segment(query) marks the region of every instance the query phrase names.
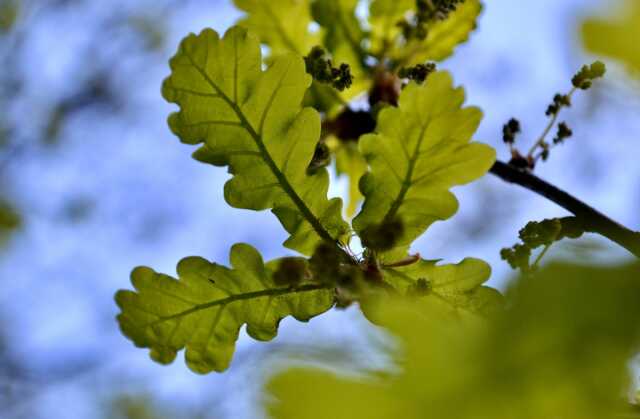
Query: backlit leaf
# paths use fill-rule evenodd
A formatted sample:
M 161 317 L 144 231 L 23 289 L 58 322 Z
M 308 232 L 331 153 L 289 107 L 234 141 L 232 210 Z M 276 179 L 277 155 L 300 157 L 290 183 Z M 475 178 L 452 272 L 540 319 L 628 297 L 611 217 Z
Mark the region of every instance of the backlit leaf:
M 353 142 L 341 142 L 334 151 L 336 164 L 336 170 L 338 175 L 347 175 L 349 183 L 349 198 L 346 210 L 347 216 L 352 217 L 355 213 L 362 199 L 358 184 L 360 179 L 367 171 L 367 163 L 357 149 L 357 143 Z
M 369 227 L 400 219 L 405 227 L 384 261 L 391 262 L 395 259 L 404 257 L 411 242 L 423 233 L 434 221 L 447 219 L 456 213 L 458 205 L 456 197 L 448 190 L 453 186 L 471 182 L 486 173 L 495 160 L 495 151 L 485 144 L 469 143 L 479 124 L 482 116 L 479 109 L 472 107 L 463 108 L 464 92 L 462 88 L 454 88 L 450 75 L 445 72 L 436 72 L 422 85 L 411 83 L 404 89 L 400 97 L 399 108 L 389 107 L 380 113 L 375 134 L 365 135 L 359 140 L 360 150 L 370 166 L 370 171 L 360 180 L 360 188 L 365 198 L 362 210 L 354 220 L 353 226 L 359 234 Z
M 419 64 L 428 61 L 440 61 L 450 56 L 458 45 L 468 40 L 470 34 L 476 27 L 476 21 L 482 9 L 482 5 L 479 0 L 467 0 L 457 6 L 457 10 L 449 14 L 446 19 L 428 24 L 428 36 L 423 40 L 415 39 L 405 42 L 400 35 L 401 31 L 396 25 L 408 11 L 415 9 L 415 1 L 407 0 L 374 0 L 371 5 L 371 28 L 372 49 L 374 53 L 383 53 L 397 62 L 399 67 Z
M 373 0 L 370 5 L 370 15 L 369 20 L 371 27 L 371 49 L 374 54 L 385 52 L 394 47 L 401 32 L 397 24 L 405 15 L 408 11 L 413 9 L 416 3 L 415 0 Z
M 457 264 L 438 265 L 436 261 L 421 260 L 410 265 L 397 267 L 383 267 L 384 280 L 403 295 L 413 296 L 443 301 L 449 304 L 452 311 L 482 316 L 489 314 L 500 308 L 502 304 L 502 297 L 496 290 L 482 285 L 490 278 L 491 268 L 487 263 L 479 259 L 467 258 Z
M 307 54 L 312 47 L 320 43 L 319 33 L 310 33 L 309 28 L 311 21 L 310 0 L 234 0 L 234 5 L 247 14 L 237 24 L 247 29 L 269 47 L 272 57 L 292 52 L 301 55 Z
M 363 44 L 366 34 L 362 28 L 356 16 L 356 7 L 359 0 L 313 0 L 312 5 L 313 17 L 321 26 L 323 33 L 323 46 L 332 54 L 334 63 L 338 64 L 345 63 L 349 64 L 353 80 L 352 86 L 339 94 L 343 100 L 349 100 L 361 93 L 368 88 L 370 81 L 364 62 L 366 54 Z
M 334 57 L 335 61 L 344 61 L 348 63 L 352 66 L 355 66 L 363 60 L 365 54 L 362 43 L 365 37 L 365 34 L 356 16 L 355 11 L 358 0 L 315 0 L 312 4 L 313 17 L 321 26 L 324 30 L 324 40 L 323 44 Z
M 225 199 L 233 207 L 260 210 L 271 208 L 291 235 L 284 245 L 309 255 L 321 240 L 336 242 L 350 230 L 341 215 L 342 201 L 338 199 L 327 199 L 329 177 L 325 168 L 309 174 L 307 168 L 312 159 L 320 134 L 320 116 L 311 108 L 301 108 L 300 103 L 312 79 L 306 74 L 302 58 L 289 54 L 278 56 L 267 71 L 263 72 L 259 41 L 247 33 L 246 29 L 234 26 L 221 40 L 215 31 L 207 29 L 197 36 L 192 34 L 183 40 L 177 53 L 170 62 L 172 73 L 163 86 L 163 97 L 180 106 L 180 111 L 169 116 L 170 129 L 184 142 L 190 144 L 205 143 L 205 149 L 196 154 L 196 158 L 220 165 L 227 165 L 234 176 L 225 186 Z
M 322 285 L 301 282 L 293 286 L 275 285 L 274 274 L 278 264 L 276 260 L 264 266 L 261 255 L 251 246 L 244 244 L 237 244 L 232 247 L 230 257 L 231 269 L 198 257 L 185 258 L 177 265 L 178 279 L 158 273 L 147 267 L 139 267 L 132 272 L 131 280 L 136 291 L 119 291 L 116 295 L 116 300 L 121 310 L 118 319 L 122 332 L 138 346 L 151 349 L 150 355 L 155 361 L 165 364 L 173 362 L 179 350 L 186 348 L 185 359 L 189 368 L 198 373 L 224 370 L 229 366 L 241 326 L 246 324 L 248 334 L 256 340 L 267 341 L 275 338 L 280 320 L 290 315 L 301 321 L 305 321 L 326 311 L 333 305 L 333 291 Z

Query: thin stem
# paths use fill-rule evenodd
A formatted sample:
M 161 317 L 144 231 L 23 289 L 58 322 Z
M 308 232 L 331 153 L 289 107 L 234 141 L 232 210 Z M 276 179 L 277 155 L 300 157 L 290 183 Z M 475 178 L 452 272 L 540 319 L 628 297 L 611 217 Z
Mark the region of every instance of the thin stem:
M 542 147 L 547 136 L 555 124 L 561 111 L 560 107 L 557 112 L 554 113 L 551 119 L 543 132 L 536 142 L 532 146 L 526 155 L 530 158 L 532 158 L 535 151 L 538 147 Z M 569 102 L 577 89 L 577 88 L 574 86 L 568 94 Z
M 551 248 L 552 244 L 551 243 L 546 245 L 545 245 L 544 249 L 540 253 L 534 262 L 531 266 L 531 269 L 534 270 L 538 268 L 539 264 L 550 248 Z
M 629 229 L 613 220 L 590 206 L 564 191 L 528 172 L 516 168 L 498 160 L 489 171 L 506 182 L 517 184 L 538 194 L 548 199 L 564 208 L 575 215 L 581 221 L 583 230 L 599 234 L 611 240 L 626 249 L 631 253 L 640 258 L 640 233 Z

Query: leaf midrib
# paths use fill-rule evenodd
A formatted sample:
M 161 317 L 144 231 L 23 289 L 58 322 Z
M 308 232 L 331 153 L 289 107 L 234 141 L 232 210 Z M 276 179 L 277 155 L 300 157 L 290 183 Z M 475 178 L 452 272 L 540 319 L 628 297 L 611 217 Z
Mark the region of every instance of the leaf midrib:
M 267 296 L 274 297 L 290 294 L 309 292 L 332 288 L 332 285 L 320 284 L 308 284 L 295 288 L 289 287 L 283 288 L 267 289 L 239 294 L 232 295 L 228 297 L 196 305 L 193 307 L 171 315 L 165 316 L 158 316 L 158 319 L 142 326 L 142 328 L 151 327 L 161 323 L 184 317 L 199 311 L 206 310 L 213 307 L 222 306 L 221 311 L 225 306 L 234 302 L 239 301 L 255 299 Z
M 403 202 L 408 191 L 412 184 L 412 178 L 416 163 L 419 156 L 419 152 L 423 141 L 428 124 L 424 124 L 421 128 L 418 140 L 414 150 L 409 160 L 409 166 L 403 182 L 400 191 L 383 219 L 383 223 L 390 222 L 394 218 Z
M 311 225 L 319 236 L 323 239 L 332 242 L 337 242 L 322 225 L 318 219 L 295 191 L 284 174 L 279 169 L 267 149 L 262 139 L 261 135 L 256 132 L 247 119 L 238 105 L 228 97 L 224 91 L 214 82 L 204 70 L 197 65 L 189 53 L 185 51 L 185 55 L 194 67 L 208 83 L 232 109 L 236 114 L 243 128 L 247 130 L 256 144 L 265 162 L 278 181 L 284 191 L 298 208 L 304 217 Z M 237 83 L 237 69 L 238 65 L 236 52 L 234 67 L 234 84 Z M 265 112 L 263 118 L 267 117 Z M 237 47 L 234 43 L 235 50 Z

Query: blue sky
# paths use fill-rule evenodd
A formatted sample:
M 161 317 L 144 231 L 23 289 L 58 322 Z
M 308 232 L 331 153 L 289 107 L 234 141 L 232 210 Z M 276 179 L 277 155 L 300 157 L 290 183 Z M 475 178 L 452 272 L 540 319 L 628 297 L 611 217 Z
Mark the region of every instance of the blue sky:
M 375 331 L 353 310 L 331 313 L 305 325 L 286 320 L 275 343 L 257 344 L 243 337 L 239 343 L 237 358 L 228 374 L 199 377 L 186 370 L 181 358 L 168 368 L 157 365 L 120 335 L 115 320 L 114 291 L 128 287 L 131 268 L 142 264 L 172 275 L 180 258 L 193 254 L 226 263 L 230 246 L 237 242 L 251 243 L 268 259 L 291 253 L 280 246 L 286 235 L 272 214 L 233 209 L 223 201 L 222 186 L 228 177 L 225 170 L 199 164 L 190 158 L 190 148 L 177 142 L 166 127 L 166 117 L 173 107 L 160 99 L 160 84 L 168 72 L 167 62 L 183 35 L 209 26 L 222 32 L 239 16 L 228 1 L 192 0 L 162 8 L 167 1 L 74 1 L 50 10 L 36 1 L 21 48 L 0 44 L 0 58 L 12 62 L 22 75 L 23 89 L 3 110 L 20 129 L 13 139 L 26 149 L 0 173 L 0 185 L 24 216 L 24 225 L 0 257 L 0 319 L 4 321 L 12 359 L 28 371 L 28 379 L 12 385 L 21 402 L 11 404 L 8 417 L 51 418 L 99 418 L 103 401 L 114 390 L 157 396 L 161 402 L 210 410 L 212 417 L 254 417 L 264 363 L 314 347 L 353 347 L 362 363 L 381 362 L 365 343 Z M 521 119 L 525 138 L 531 141 L 545 126 L 544 110 L 555 92 L 568 90 L 574 70 L 593 59 L 581 49 L 577 30 L 581 17 L 609 8 L 611 4 L 593 0 L 542 0 L 534 2 L 490 0 L 470 42 L 459 48 L 455 57 L 442 64 L 467 91 L 468 103 L 482 107 L 485 117 L 476 138 L 497 148 L 502 159 L 507 159 L 507 151 L 501 144 L 501 125 L 513 115 Z M 640 97 L 637 83 L 627 79 L 621 69 L 612 64 L 609 78 L 594 89 L 576 96 L 575 105 L 564 114 L 576 136 L 550 158 L 536 173 L 580 197 L 629 227 L 640 227 L 640 167 L 637 163 Z M 500 248 L 515 243 L 518 230 L 529 220 L 566 215 L 562 209 L 536 196 L 489 176 L 472 185 L 455 189 L 462 207 L 455 219 L 434 225 L 413 247 L 425 257 L 455 262 L 467 255 L 483 258 L 494 266 L 493 285 L 503 287 L 511 273 L 499 256 Z M 103 70 L 116 97 L 111 103 L 86 107 L 63 121 L 58 145 L 42 145 L 36 137 L 54 103 L 84 86 L 98 72 Z M 145 13 L 164 25 L 165 44 L 158 50 L 146 50 L 131 30 L 108 27 L 110 20 Z M 600 239 L 588 237 L 553 249 L 550 258 L 588 256 L 591 261 L 620 260 L 629 256 Z M 335 181 L 332 194 L 344 193 L 344 180 Z M 74 370 L 72 378 L 65 378 L 66 370 Z

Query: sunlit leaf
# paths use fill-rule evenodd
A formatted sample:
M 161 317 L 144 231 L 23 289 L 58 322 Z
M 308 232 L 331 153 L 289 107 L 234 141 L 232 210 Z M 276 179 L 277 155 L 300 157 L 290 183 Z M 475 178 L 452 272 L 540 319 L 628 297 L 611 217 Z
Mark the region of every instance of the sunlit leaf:
M 158 273 L 147 267 L 139 267 L 132 272 L 131 279 L 136 291 L 119 291 L 116 295 L 116 300 L 122 312 L 117 316 L 122 332 L 140 347 L 150 348 L 150 355 L 155 361 L 165 364 L 173 362 L 179 350 L 186 348 L 185 359 L 189 368 L 198 373 L 224 370 L 229 366 L 241 326 L 246 324 L 248 334 L 255 339 L 265 341 L 273 339 L 276 335 L 280 319 L 290 315 L 301 321 L 305 321 L 328 310 L 333 304 L 333 291 L 322 285 L 301 282 L 295 286 L 276 285 L 273 272 L 277 269 L 277 260 L 264 266 L 261 255 L 251 246 L 244 244 L 237 244 L 232 247 L 230 257 L 231 269 L 198 257 L 185 258 L 177 265 L 178 279 Z
M 434 221 L 447 219 L 457 212 L 458 202 L 448 188 L 470 182 L 486 173 L 495 160 L 495 151 L 485 144 L 469 143 L 480 122 L 482 115 L 479 109 L 472 107 L 463 108 L 464 92 L 462 88 L 454 88 L 450 75 L 445 72 L 436 72 L 422 85 L 411 83 L 404 89 L 400 97 L 399 107 L 389 107 L 380 113 L 375 134 L 365 135 L 359 141 L 361 151 L 370 166 L 370 171 L 360 180 L 360 188 L 365 198 L 363 208 L 352 224 L 359 234 L 369 227 L 400 219 L 404 226 L 386 260 L 404 257 L 411 242 L 423 233 Z
M 343 61 L 349 63 L 353 68 L 364 60 L 365 52 L 362 43 L 365 37 L 365 34 L 356 16 L 355 10 L 359 0 L 315 0 L 312 4 L 313 17 L 321 26 L 324 30 L 324 35 L 323 44 L 334 57 L 336 61 Z
M 366 55 L 363 43 L 367 35 L 362 28 L 356 14 L 357 0 L 313 0 L 312 4 L 313 18 L 320 25 L 323 32 L 323 46 L 332 54 L 334 63 L 345 63 L 349 64 L 353 80 L 352 86 L 339 94 L 344 102 L 364 92 L 368 88 L 370 81 L 364 62 Z
M 338 145 L 334 152 L 336 164 L 336 170 L 339 175 L 347 175 L 349 183 L 349 195 L 348 204 L 346 210 L 347 216 L 352 217 L 355 213 L 358 206 L 362 199 L 358 184 L 360 179 L 367 171 L 367 163 L 357 149 L 357 143 L 353 142 L 343 142 Z
M 221 165 L 227 165 L 234 176 L 225 186 L 225 199 L 231 206 L 256 210 L 271 208 L 291 235 L 284 245 L 309 255 L 321 240 L 337 241 L 350 230 L 341 215 L 342 201 L 337 198 L 329 200 L 327 196 L 329 178 L 325 168 L 309 174 L 307 168 L 312 159 L 320 134 L 320 118 L 317 112 L 309 108 L 301 109 L 300 102 L 312 79 L 305 73 L 303 58 L 288 54 L 277 57 L 267 71 L 263 72 L 259 41 L 242 28 L 234 26 L 221 40 L 215 31 L 207 29 L 197 36 L 192 34 L 183 40 L 177 54 L 171 61 L 172 74 L 163 84 L 163 94 L 166 99 L 181 106 L 180 112 L 172 114 L 169 119 L 170 128 L 184 143 L 195 144 L 205 142 L 207 148 L 196 157 Z
M 613 18 L 607 19 L 595 18 L 586 20 L 583 25 L 582 30 L 582 34 L 585 45 L 587 49 L 596 54 L 600 54 L 606 56 L 622 61 L 629 69 L 637 75 L 640 75 L 640 45 L 637 40 L 640 39 L 640 2 L 633 0 L 627 0 L 624 4 L 623 11 Z
M 450 14 L 447 19 L 429 26 L 429 32 L 427 38 L 423 41 L 415 39 L 395 50 L 393 58 L 402 65 L 412 65 L 424 62 L 428 60 L 437 61 L 443 60 L 452 54 L 456 46 L 468 40 L 471 33 L 476 27 L 476 21 L 482 9 L 482 6 L 479 0 L 468 0 L 458 6 L 456 11 Z
M 403 295 L 415 296 L 447 302 L 453 311 L 483 316 L 493 312 L 502 306 L 502 296 L 494 289 L 481 286 L 490 278 L 491 268 L 487 263 L 479 259 L 467 258 L 457 264 L 450 264 L 438 265 L 436 261 L 420 260 L 416 263 L 405 266 L 393 267 L 383 267 L 384 280 Z
M 269 47 L 272 57 L 288 53 L 295 53 L 299 55 L 306 55 L 312 47 L 320 43 L 319 34 L 310 32 L 309 27 L 312 21 L 310 13 L 310 0 L 234 0 L 234 5 L 247 14 L 236 24 L 247 29 Z
M 293 53 L 300 56 L 308 54 L 312 47 L 321 44 L 322 37 L 320 31 L 311 31 L 310 26 L 312 22 L 310 0 L 278 0 L 274 1 L 252 0 L 234 0 L 237 7 L 247 14 L 237 22 L 238 25 L 249 29 L 251 33 L 257 36 L 269 49 L 270 59 L 284 54 Z M 304 104 L 326 112 L 336 108 L 351 94 L 349 91 L 339 92 L 330 87 L 314 81 L 306 94 Z
M 630 407 L 625 399 L 631 388 L 627 362 L 639 350 L 640 330 L 638 323 L 640 315 L 640 266 L 636 264 L 617 268 L 578 267 L 569 265 L 554 265 L 532 277 L 523 278 L 507 294 L 507 308 L 480 322 L 456 316 L 433 299 L 389 300 L 376 306 L 377 319 L 399 338 L 402 346 L 396 353 L 399 370 L 374 372 L 366 371 L 356 378 L 349 378 L 315 369 L 295 369 L 279 374 L 270 381 L 267 388 L 273 395 L 267 406 L 271 417 L 281 419 L 360 418 L 373 419 L 432 417 L 442 419 L 537 419 L 542 418 L 587 419 L 634 417 L 638 410 Z
M 401 31 L 396 25 L 408 11 L 415 9 L 415 1 L 405 0 L 374 0 L 371 4 L 371 40 L 373 52 L 378 54 L 382 53 L 397 62 L 399 66 L 408 66 L 431 61 L 440 61 L 450 56 L 458 45 L 468 40 L 470 34 L 476 27 L 476 21 L 482 9 L 482 5 L 479 0 L 467 0 L 457 6 L 457 10 L 449 15 L 446 19 L 429 24 L 427 38 L 423 40 L 415 39 L 406 42 L 399 36 Z
M 415 7 L 415 0 L 373 0 L 370 5 L 370 13 L 369 20 L 371 27 L 371 49 L 374 54 L 378 54 L 382 52 L 387 52 L 389 49 L 394 48 L 398 37 L 401 32 L 397 24 L 404 16 L 407 12 Z

